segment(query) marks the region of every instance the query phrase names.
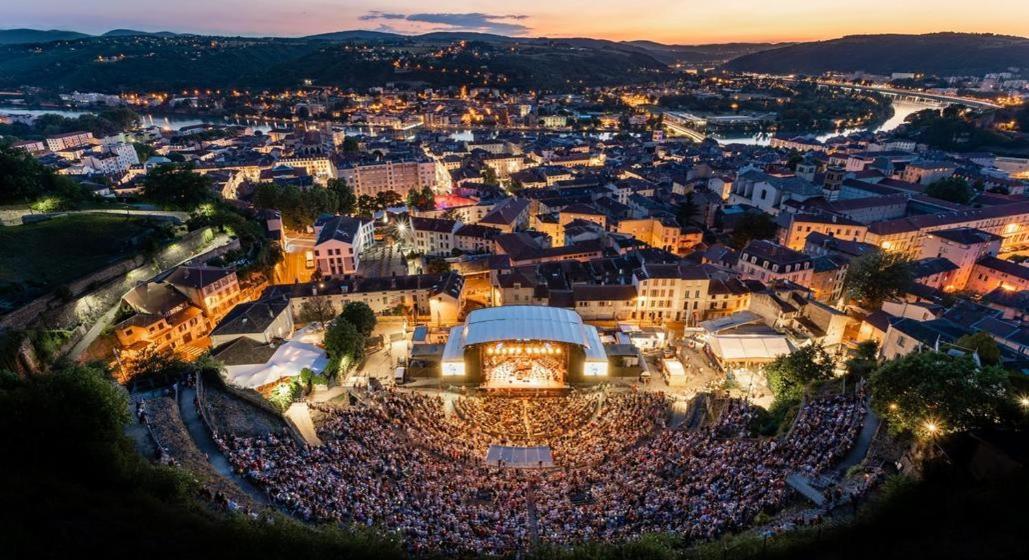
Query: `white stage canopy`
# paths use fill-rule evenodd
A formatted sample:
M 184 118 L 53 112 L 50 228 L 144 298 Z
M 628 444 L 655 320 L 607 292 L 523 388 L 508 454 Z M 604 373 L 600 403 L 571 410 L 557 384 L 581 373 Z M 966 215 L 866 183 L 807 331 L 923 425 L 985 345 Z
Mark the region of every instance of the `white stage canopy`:
M 581 317 L 573 311 L 564 309 L 540 306 L 504 306 L 476 310 L 469 314 L 464 335 L 463 345 L 469 345 L 492 342 L 518 340 L 533 340 L 552 341 L 584 346 L 589 343 Z
M 720 335 L 712 336 L 709 340 L 710 347 L 715 356 L 722 362 L 746 362 L 771 361 L 781 355 L 793 352 L 785 336 L 776 335 L 750 334 L 752 335 Z
M 585 355 L 585 375 L 607 375 L 607 357 L 597 329 L 593 326 L 584 324 L 578 313 L 565 309 L 540 306 L 504 306 L 475 310 L 469 314 L 464 325 L 452 328 L 443 352 L 442 365 L 444 376 L 459 376 L 464 374 L 464 350 L 466 346 L 486 343 L 508 341 L 553 341 L 582 347 Z

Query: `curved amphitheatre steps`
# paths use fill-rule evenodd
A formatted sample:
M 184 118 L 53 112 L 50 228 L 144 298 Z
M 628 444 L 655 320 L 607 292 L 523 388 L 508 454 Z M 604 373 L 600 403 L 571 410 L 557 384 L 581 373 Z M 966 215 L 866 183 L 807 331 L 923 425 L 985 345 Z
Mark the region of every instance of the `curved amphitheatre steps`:
M 213 493 L 220 492 L 242 507 L 254 509 L 258 507 L 247 493 L 217 472 L 210 462 L 209 457 L 200 450 L 193 440 L 180 414 L 178 405 L 173 398 L 163 396 L 145 401 L 149 425 L 170 456 L 176 461 L 179 466 L 194 476 L 202 485 Z

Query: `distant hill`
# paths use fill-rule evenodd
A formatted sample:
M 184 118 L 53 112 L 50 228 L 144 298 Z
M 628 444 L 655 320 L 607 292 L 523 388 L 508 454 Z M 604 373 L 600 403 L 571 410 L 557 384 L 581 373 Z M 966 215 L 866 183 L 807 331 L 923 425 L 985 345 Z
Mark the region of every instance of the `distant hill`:
M 889 74 L 895 72 L 919 72 L 941 76 L 962 75 L 978 75 L 1005 70 L 1010 67 L 1029 69 L 1029 38 L 986 34 L 934 33 L 923 35 L 857 35 L 831 40 L 798 44 L 740 56 L 724 65 L 729 70 L 784 74 L 796 73 L 819 74 L 829 71 L 864 71 L 877 74 Z
M 275 88 L 293 87 L 309 79 L 318 84 L 357 87 L 377 86 L 390 82 L 432 86 L 469 85 L 469 77 L 479 77 L 481 85 L 565 90 L 583 85 L 621 84 L 654 80 L 667 66 L 639 47 L 614 42 L 585 39 L 517 39 L 484 34 L 432 33 L 422 37 L 358 32 L 345 32 L 305 38 L 253 38 L 212 41 L 212 37 L 177 35 L 173 38 L 155 34 L 138 35 L 128 30 L 120 30 L 108 36 L 84 38 L 73 43 L 54 42 L 37 45 L 0 45 L 0 87 L 29 85 L 72 90 L 115 91 L 147 89 L 220 88 L 232 87 Z M 460 51 L 438 59 L 431 54 L 436 44 L 463 39 L 479 43 L 474 52 Z M 366 51 L 335 48 L 333 41 L 365 41 L 374 48 Z M 411 49 L 402 55 L 408 63 L 405 67 L 393 67 L 398 51 L 391 46 L 395 42 Z M 121 55 L 113 62 L 109 57 L 114 53 Z M 428 50 L 418 45 L 433 45 Z
M 393 33 L 382 32 L 363 30 L 351 30 L 326 33 L 301 37 L 301 39 L 305 39 L 323 41 L 338 41 L 342 42 L 357 41 L 395 41 L 407 39 L 407 36 Z
M 115 37 L 138 36 L 148 36 L 169 37 L 173 37 L 179 34 L 167 31 L 154 32 L 150 32 L 127 29 L 115 29 L 106 32 L 100 36 L 105 37 Z
M 645 40 L 636 40 L 623 43 L 646 50 L 663 62 L 671 64 L 687 64 L 698 65 L 709 64 L 720 65 L 735 58 L 745 55 L 791 45 L 793 43 L 736 43 L 693 45 L 671 45 Z
M 73 31 L 53 30 L 15 29 L 9 29 L 5 30 L 0 30 L 0 44 L 19 44 L 42 43 L 63 40 L 72 40 L 90 37 L 90 35 Z

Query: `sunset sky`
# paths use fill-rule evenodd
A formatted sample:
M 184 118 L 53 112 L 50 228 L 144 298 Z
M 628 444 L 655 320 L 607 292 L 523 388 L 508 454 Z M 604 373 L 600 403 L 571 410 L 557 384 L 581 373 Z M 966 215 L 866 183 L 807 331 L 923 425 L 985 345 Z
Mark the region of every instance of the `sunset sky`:
M 824 39 L 859 33 L 920 33 L 936 31 L 988 32 L 1029 36 L 1029 0 L 982 0 L 978 2 L 951 0 L 710 0 L 525 0 L 518 2 L 451 0 L 13 0 L 5 2 L 0 26 L 67 29 L 96 34 L 114 28 L 260 36 L 295 36 L 351 29 L 364 29 L 410 33 L 433 31 L 476 31 L 525 36 L 585 36 L 618 40 L 645 39 L 684 44 L 741 41 L 791 41 Z

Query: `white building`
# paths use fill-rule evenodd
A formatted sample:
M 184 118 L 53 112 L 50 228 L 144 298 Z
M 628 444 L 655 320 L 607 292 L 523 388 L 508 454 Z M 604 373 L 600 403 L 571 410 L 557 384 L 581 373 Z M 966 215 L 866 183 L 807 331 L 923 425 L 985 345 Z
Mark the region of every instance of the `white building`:
M 315 226 L 317 238 L 314 248 L 314 255 L 318 269 L 323 276 L 340 276 L 355 273 L 360 265 L 360 254 L 373 243 L 374 226 L 372 221 L 364 219 L 345 216 L 337 216 Z

